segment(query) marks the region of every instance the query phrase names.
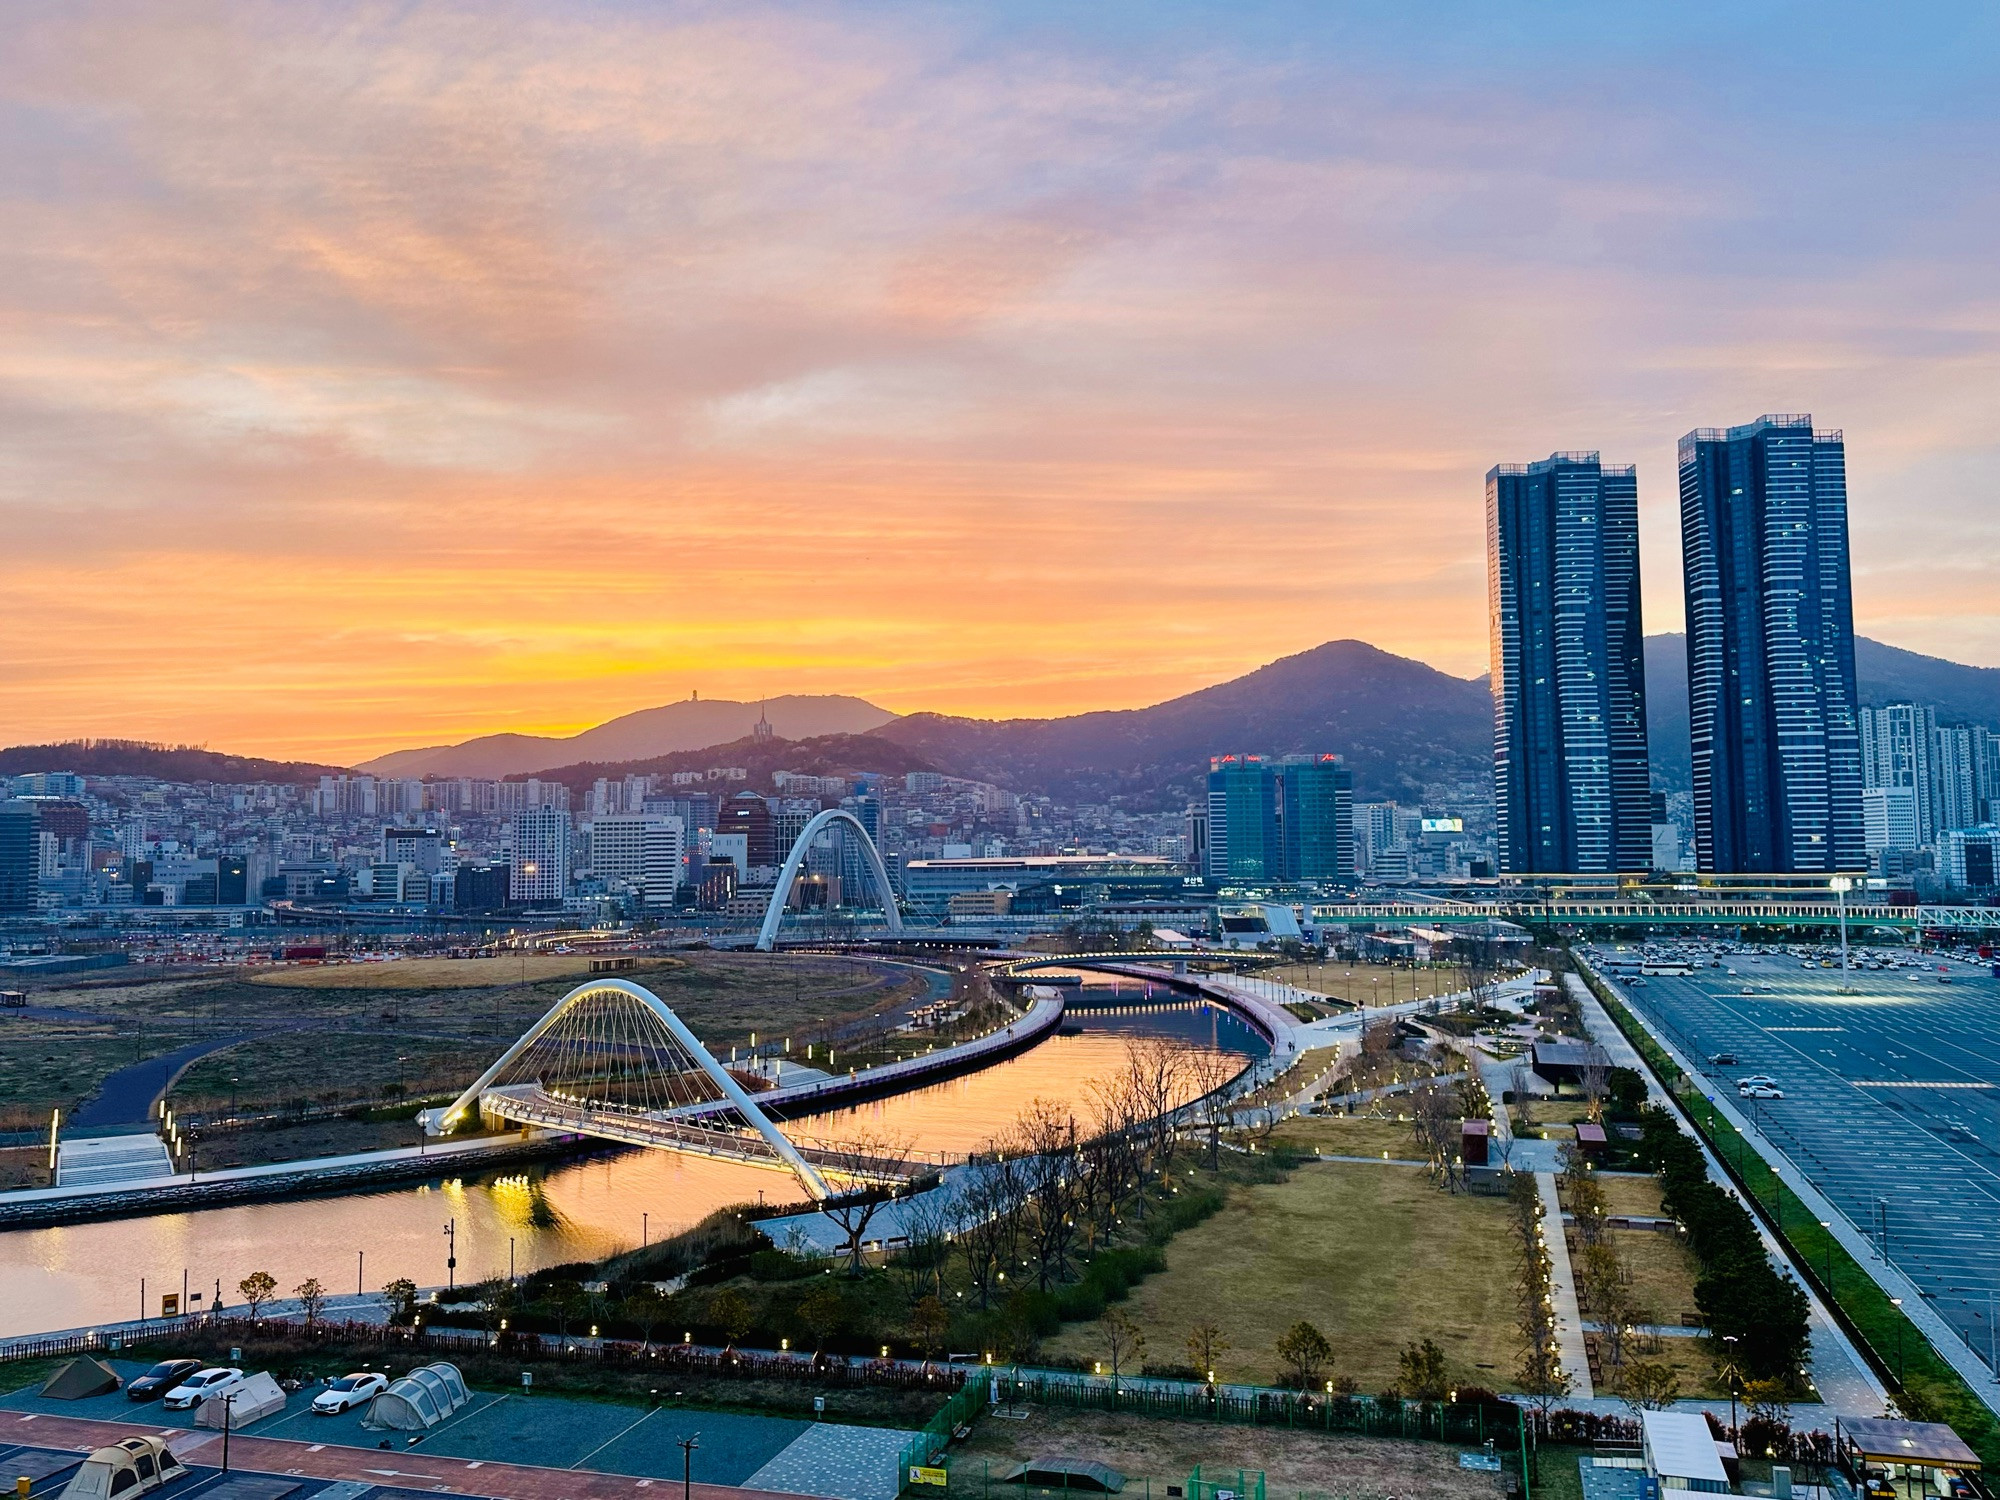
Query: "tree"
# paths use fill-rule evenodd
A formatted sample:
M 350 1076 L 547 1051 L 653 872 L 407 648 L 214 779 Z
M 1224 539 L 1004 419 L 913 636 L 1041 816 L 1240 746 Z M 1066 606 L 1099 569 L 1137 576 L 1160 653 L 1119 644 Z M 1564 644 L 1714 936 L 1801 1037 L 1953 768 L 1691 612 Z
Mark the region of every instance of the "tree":
M 942 1347 L 949 1330 L 950 1318 L 948 1310 L 938 1296 L 928 1294 L 913 1307 L 909 1326 L 911 1335 L 925 1355 L 926 1361 L 933 1359 Z
M 267 1272 L 260 1270 L 253 1272 L 241 1280 L 238 1287 L 239 1293 L 248 1306 L 251 1318 L 255 1321 L 260 1315 L 262 1307 L 272 1299 L 277 1289 L 276 1279 Z
M 1449 1394 L 1450 1382 L 1445 1354 L 1432 1338 L 1427 1337 L 1406 1346 L 1399 1357 L 1398 1391 L 1406 1398 L 1427 1401 L 1444 1401 Z
M 642 1336 L 642 1348 L 649 1348 L 651 1332 L 664 1318 L 668 1310 L 668 1300 L 651 1283 L 644 1283 L 635 1288 L 624 1300 L 621 1306 L 621 1314 L 625 1321 L 638 1328 Z
M 731 1349 L 748 1333 L 753 1324 L 754 1316 L 752 1308 L 743 1293 L 735 1288 L 723 1288 L 711 1299 L 708 1318 L 724 1333 L 728 1345 Z
M 418 1303 L 418 1289 L 410 1278 L 396 1278 L 382 1287 L 381 1298 L 391 1324 L 407 1326 L 414 1321 Z
M 1658 1362 L 1638 1361 L 1626 1367 L 1620 1393 L 1627 1405 L 1635 1414 L 1644 1410 L 1664 1410 L 1679 1398 L 1681 1388 L 1678 1374 L 1669 1366 Z
M 1140 1362 L 1143 1358 L 1146 1342 L 1143 1330 L 1123 1309 L 1114 1307 L 1106 1311 L 1099 1320 L 1099 1329 L 1111 1370 L 1114 1393 L 1119 1389 L 1119 1379 L 1126 1366 Z
M 814 1354 L 822 1351 L 828 1338 L 837 1330 L 845 1315 L 845 1305 L 840 1293 L 831 1283 L 831 1278 L 819 1277 L 798 1304 L 798 1316 L 813 1338 Z
M 329 1295 L 319 1279 L 309 1277 L 293 1289 L 300 1303 L 306 1326 L 310 1330 L 316 1326 L 324 1310 Z
M 860 1276 L 864 1241 L 870 1223 L 894 1195 L 893 1190 L 877 1186 L 856 1189 L 853 1185 L 903 1178 L 914 1146 L 910 1138 L 866 1129 L 822 1153 L 817 1164 L 830 1183 L 845 1182 L 849 1187 L 820 1202 L 816 1207 L 842 1231 L 841 1248 L 848 1256 L 850 1276 Z
M 1290 1381 L 1301 1389 L 1308 1389 L 1317 1383 L 1321 1371 L 1331 1359 L 1333 1352 L 1330 1342 L 1322 1332 L 1309 1321 L 1302 1320 L 1292 1325 L 1277 1341 L 1276 1352 Z
M 1213 1380 L 1216 1362 L 1231 1346 L 1220 1325 L 1211 1319 L 1203 1319 L 1191 1328 L 1186 1340 L 1186 1347 L 1190 1362 L 1203 1378 Z
M 1038 1288 L 1046 1292 L 1069 1277 L 1071 1247 L 1077 1234 L 1075 1221 L 1079 1128 L 1075 1116 L 1065 1105 L 1037 1097 L 1022 1110 L 1017 1125 L 1016 1147 L 1025 1183 L 1024 1227 L 1035 1262 Z
M 559 1338 L 563 1349 L 567 1350 L 568 1327 L 587 1309 L 587 1302 L 580 1285 L 570 1280 L 552 1286 L 544 1301 L 557 1322 Z

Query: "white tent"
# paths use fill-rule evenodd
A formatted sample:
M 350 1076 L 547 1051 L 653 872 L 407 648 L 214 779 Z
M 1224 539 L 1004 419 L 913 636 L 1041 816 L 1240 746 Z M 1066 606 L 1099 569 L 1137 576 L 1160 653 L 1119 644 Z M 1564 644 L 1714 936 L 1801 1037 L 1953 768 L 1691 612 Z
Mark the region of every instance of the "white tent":
M 436 1425 L 468 1403 L 472 1399 L 459 1371 L 451 1364 L 442 1362 L 413 1369 L 408 1375 L 394 1382 L 372 1400 L 363 1425 L 378 1430 L 420 1431 Z
M 257 1420 L 283 1409 L 286 1402 L 285 1394 L 269 1372 L 258 1372 L 249 1376 L 240 1386 L 222 1396 L 204 1400 L 197 1410 L 196 1421 L 199 1426 L 221 1429 L 226 1423 L 231 1430 L 241 1430 Z

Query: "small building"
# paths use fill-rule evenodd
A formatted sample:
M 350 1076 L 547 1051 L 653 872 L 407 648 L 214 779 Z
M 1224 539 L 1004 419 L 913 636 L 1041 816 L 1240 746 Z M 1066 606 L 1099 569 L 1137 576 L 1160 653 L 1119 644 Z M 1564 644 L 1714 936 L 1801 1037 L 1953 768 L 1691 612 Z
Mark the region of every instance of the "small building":
M 1594 1162 L 1602 1159 L 1606 1152 L 1608 1144 L 1606 1131 L 1603 1125 L 1585 1121 L 1575 1126 L 1575 1137 L 1578 1148 L 1586 1159 Z
M 1608 1075 L 1610 1064 L 1609 1054 L 1601 1047 L 1593 1043 L 1566 1040 L 1534 1042 L 1531 1052 L 1531 1066 L 1534 1073 L 1560 1090 L 1564 1084 L 1579 1084 L 1590 1070 L 1601 1070 Z
M 1657 1479 L 1662 1490 L 1678 1489 L 1726 1494 L 1731 1492 L 1730 1480 L 1706 1417 L 1698 1413 L 1670 1411 L 1645 1411 L 1640 1414 L 1642 1429 L 1642 1455 L 1647 1474 Z
M 1948 1493 L 1949 1475 L 1980 1471 L 1982 1461 L 1947 1423 L 1923 1423 L 1887 1418 L 1849 1418 L 1842 1429 L 1843 1458 L 1856 1473 L 1866 1468 L 1887 1473 L 1891 1479 L 1914 1474 L 1934 1481 L 1927 1487 Z
M 1486 1119 L 1467 1119 L 1462 1123 L 1461 1136 L 1461 1152 L 1463 1164 L 1467 1166 L 1484 1166 L 1488 1164 L 1492 1122 Z

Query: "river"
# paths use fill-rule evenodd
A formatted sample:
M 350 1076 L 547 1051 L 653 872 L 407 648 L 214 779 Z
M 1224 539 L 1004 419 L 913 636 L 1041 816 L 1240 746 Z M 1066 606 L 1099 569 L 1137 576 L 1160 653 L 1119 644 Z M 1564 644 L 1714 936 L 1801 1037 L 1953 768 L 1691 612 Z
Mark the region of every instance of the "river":
M 422 1286 L 480 1279 L 612 1254 L 686 1228 L 716 1208 L 769 1195 L 774 1202 L 798 1196 L 792 1178 L 756 1167 L 656 1151 L 637 1150 L 491 1177 L 453 1179 L 353 1193 L 0 1233 L 0 1337 L 141 1317 L 142 1281 L 149 1316 L 160 1316 L 160 1294 L 201 1291 L 237 1304 L 236 1283 L 255 1269 L 269 1271 L 284 1292 L 311 1276 L 336 1293 L 377 1290 L 391 1278 L 408 1277 Z M 1006 1129 L 1026 1103 L 1038 1097 L 1060 1100 L 1087 1114 L 1089 1082 L 1117 1071 L 1132 1036 L 1168 1037 L 1193 1050 L 1262 1055 L 1263 1039 L 1225 1010 L 1185 1008 L 1074 1012 L 1060 1034 L 1007 1061 L 918 1091 L 796 1122 L 798 1132 L 829 1139 L 857 1129 L 909 1138 L 920 1153 L 973 1151 Z M 456 1272 L 447 1271 L 447 1224 L 455 1226 Z

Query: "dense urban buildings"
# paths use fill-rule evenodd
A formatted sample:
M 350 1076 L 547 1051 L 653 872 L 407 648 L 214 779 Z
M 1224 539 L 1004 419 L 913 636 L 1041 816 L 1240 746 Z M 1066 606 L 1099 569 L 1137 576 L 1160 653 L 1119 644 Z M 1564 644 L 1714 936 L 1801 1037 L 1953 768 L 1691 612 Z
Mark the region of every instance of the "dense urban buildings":
M 1355 871 L 1351 776 L 1338 755 L 1319 753 L 1274 758 L 1252 754 L 1233 754 L 1211 757 L 1202 840 L 1206 857 L 1205 871 L 1212 881 L 1246 883 L 1326 882 L 1352 879 Z
M 1603 466 L 1596 452 L 1560 452 L 1541 462 L 1496 465 L 1486 476 L 1497 843 L 1501 871 L 1515 874 L 1649 870 L 1653 855 L 1640 590 L 1636 470 Z
M 1867 864 L 1862 811 L 1862 762 L 1854 660 L 1843 437 L 1838 431 L 1814 431 L 1810 415 L 1768 415 L 1742 427 L 1690 431 L 1678 444 L 1697 859 L 1704 873 L 1857 872 Z

